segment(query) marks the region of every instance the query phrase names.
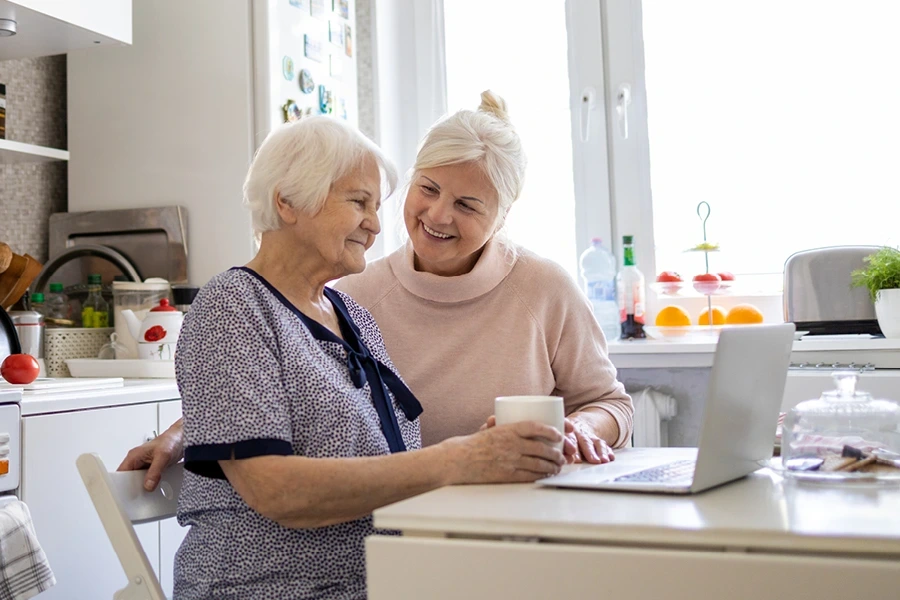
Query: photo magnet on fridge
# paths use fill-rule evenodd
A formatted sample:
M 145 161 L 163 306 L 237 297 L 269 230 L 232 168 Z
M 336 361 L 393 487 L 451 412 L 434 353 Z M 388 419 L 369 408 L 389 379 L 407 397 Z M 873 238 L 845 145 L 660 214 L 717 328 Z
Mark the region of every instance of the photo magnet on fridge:
M 313 77 L 310 71 L 304 68 L 299 71 L 298 81 L 300 89 L 304 94 L 308 94 L 313 92 L 315 85 Z
M 342 18 L 347 19 L 349 18 L 349 0 L 334 0 L 336 7 L 334 12 L 338 13 Z
M 337 80 L 341 80 L 343 76 L 343 63 L 344 57 L 339 54 L 330 54 L 330 76 Z
M 288 0 L 290 5 L 299 9 L 307 13 L 311 12 L 310 11 L 309 0 Z
M 317 62 L 323 62 L 323 45 L 321 40 L 314 39 L 308 34 L 304 34 L 304 55 L 308 58 Z
M 282 60 L 282 70 L 284 78 L 289 81 L 293 80 L 294 74 L 294 64 L 293 59 L 289 56 L 284 56 Z
M 325 17 L 326 11 L 325 0 L 310 0 L 311 14 L 314 17 L 320 18 Z
M 344 25 L 340 20 L 336 19 L 329 20 L 329 41 L 333 44 L 340 46 L 344 46 Z
M 345 30 L 344 39 L 345 52 L 348 57 L 353 57 L 353 48 L 352 43 L 351 28 L 349 24 L 345 26 Z

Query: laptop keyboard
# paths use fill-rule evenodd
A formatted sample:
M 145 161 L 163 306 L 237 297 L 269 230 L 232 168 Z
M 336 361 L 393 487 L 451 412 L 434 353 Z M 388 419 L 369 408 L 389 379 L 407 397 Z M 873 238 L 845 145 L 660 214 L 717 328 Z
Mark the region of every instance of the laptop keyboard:
M 683 481 L 688 484 L 692 477 L 696 461 L 687 459 L 676 461 L 618 477 L 613 481 L 620 482 L 630 482 L 651 483 L 655 482 L 674 483 L 679 483 Z

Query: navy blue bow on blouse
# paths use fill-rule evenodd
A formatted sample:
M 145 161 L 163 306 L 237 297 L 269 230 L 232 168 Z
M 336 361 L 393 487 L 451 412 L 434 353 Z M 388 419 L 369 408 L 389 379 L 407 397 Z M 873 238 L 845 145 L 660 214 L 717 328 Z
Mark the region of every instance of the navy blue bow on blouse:
M 351 380 L 356 388 L 362 389 L 368 381 L 371 389 L 374 406 L 379 417 L 382 430 L 392 453 L 406 450 L 397 419 L 390 402 L 389 390 L 396 399 L 408 421 L 415 420 L 423 411 L 421 405 L 406 385 L 392 370 L 372 356 L 362 339 L 360 332 L 339 295 L 326 287 L 325 294 L 331 299 L 341 318 L 341 327 L 345 337 L 344 344 L 347 355 L 347 365 Z
M 361 342 L 362 353 L 347 347 L 347 367 L 354 386 L 359 389 L 363 388 L 367 382 L 370 384 L 374 405 L 379 417 L 382 430 L 392 452 L 406 451 L 406 449 L 394 411 L 390 405 L 389 396 L 386 392 L 385 387 L 393 394 L 407 419 L 411 421 L 417 418 L 423 410 L 419 402 L 404 383 L 385 365 L 373 357 Z

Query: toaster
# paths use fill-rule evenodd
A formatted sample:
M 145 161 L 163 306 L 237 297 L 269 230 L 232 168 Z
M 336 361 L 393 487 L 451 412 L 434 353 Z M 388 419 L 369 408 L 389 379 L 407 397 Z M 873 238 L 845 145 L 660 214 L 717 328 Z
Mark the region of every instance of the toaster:
M 843 334 L 882 334 L 876 319 L 873 303 L 865 287 L 851 287 L 851 273 L 866 266 L 863 259 L 879 250 L 881 246 L 835 246 L 797 252 L 788 258 L 784 267 L 784 307 L 785 321 L 795 323 L 797 330 L 807 331 L 812 335 Z

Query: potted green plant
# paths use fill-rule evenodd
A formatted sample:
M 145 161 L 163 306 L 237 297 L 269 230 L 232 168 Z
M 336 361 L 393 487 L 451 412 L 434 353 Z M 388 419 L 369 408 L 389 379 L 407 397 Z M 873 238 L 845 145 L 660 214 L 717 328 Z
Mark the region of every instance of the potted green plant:
M 888 246 L 863 259 L 868 264 L 865 268 L 857 270 L 852 273 L 852 284 L 856 287 L 866 287 L 875 305 L 876 314 L 879 326 L 886 338 L 900 338 L 900 250 Z

